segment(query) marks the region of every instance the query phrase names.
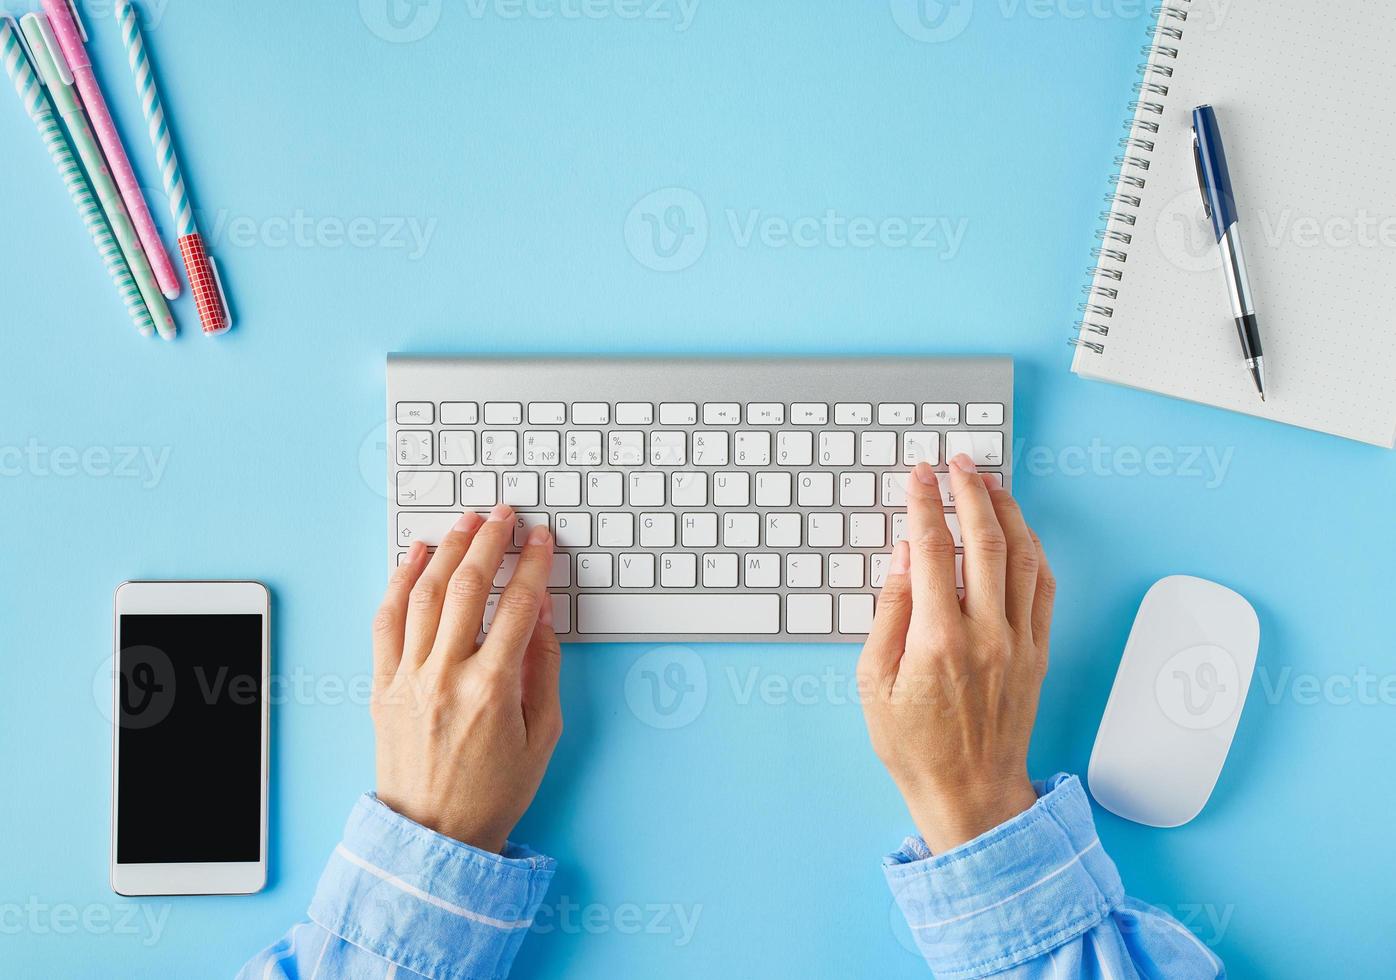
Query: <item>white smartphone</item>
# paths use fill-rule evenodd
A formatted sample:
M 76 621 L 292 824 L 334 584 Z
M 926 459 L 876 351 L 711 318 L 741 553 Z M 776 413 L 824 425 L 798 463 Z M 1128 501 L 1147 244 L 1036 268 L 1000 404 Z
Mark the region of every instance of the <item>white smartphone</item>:
M 113 668 L 113 794 L 110 881 L 114 891 L 123 895 L 243 894 L 259 891 L 266 883 L 269 714 L 269 592 L 257 582 L 126 582 L 116 590 Z

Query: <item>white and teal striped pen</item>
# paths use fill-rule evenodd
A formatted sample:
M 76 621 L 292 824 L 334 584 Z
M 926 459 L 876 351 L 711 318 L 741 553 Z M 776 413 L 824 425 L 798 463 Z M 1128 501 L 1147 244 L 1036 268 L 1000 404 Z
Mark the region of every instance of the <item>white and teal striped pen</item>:
M 155 326 L 120 248 L 113 236 L 85 175 L 78 164 L 25 51 L 20 43 L 17 27 L 10 18 L 0 18 L 0 57 L 26 110 L 35 124 L 127 308 L 129 314 L 142 336 L 152 336 Z

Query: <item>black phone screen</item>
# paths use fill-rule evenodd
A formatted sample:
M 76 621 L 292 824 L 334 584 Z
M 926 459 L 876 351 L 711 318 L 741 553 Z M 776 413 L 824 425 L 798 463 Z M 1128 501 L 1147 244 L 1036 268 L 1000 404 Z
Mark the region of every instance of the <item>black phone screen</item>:
M 258 862 L 261 858 L 263 617 L 257 614 L 141 614 L 120 616 L 117 670 L 117 863 Z

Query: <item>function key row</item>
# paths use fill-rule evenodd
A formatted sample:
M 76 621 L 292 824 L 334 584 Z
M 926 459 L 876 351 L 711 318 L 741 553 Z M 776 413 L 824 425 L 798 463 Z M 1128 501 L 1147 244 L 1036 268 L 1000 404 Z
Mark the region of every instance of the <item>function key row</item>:
M 570 404 L 570 423 L 576 425 L 613 425 L 638 426 L 658 425 L 683 427 L 701 424 L 710 426 L 769 425 L 825 426 L 831 422 L 828 403 L 792 403 L 788 411 L 784 403 L 685 403 L 659 403 L 658 413 L 650 402 L 575 402 Z M 533 425 L 565 425 L 569 423 L 569 404 L 562 402 L 485 402 L 482 414 L 476 402 L 441 402 L 438 417 L 437 404 L 427 401 L 401 401 L 396 405 L 396 420 L 399 425 L 426 425 L 437 424 L 474 426 L 483 418 L 485 425 L 502 426 Z M 897 426 L 918 425 L 918 407 L 915 403 L 836 403 L 833 407 L 833 424 L 841 426 Z M 1006 421 L 1003 403 L 968 403 L 962 416 L 960 403 L 922 403 L 919 407 L 919 424 L 945 426 L 962 424 L 1000 426 Z

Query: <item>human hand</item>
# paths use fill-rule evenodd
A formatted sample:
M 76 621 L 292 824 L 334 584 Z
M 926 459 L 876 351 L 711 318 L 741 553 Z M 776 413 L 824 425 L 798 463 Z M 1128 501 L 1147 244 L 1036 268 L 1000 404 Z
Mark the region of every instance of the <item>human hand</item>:
M 895 546 L 873 626 L 857 667 L 865 714 L 873 747 L 900 789 L 917 828 L 934 853 L 942 853 L 974 838 L 1033 806 L 1037 798 L 1027 773 L 1027 752 L 1046 666 L 1055 583 L 1042 547 L 1009 492 L 987 486 L 966 455 L 950 460 L 949 474 L 964 535 L 964 600 L 956 598 L 955 544 L 945 519 L 936 473 L 921 462 L 908 479 L 908 536 Z
M 375 662 L 372 708 L 376 734 L 378 797 L 394 811 L 426 827 L 486 851 L 501 852 L 511 831 L 533 800 L 562 729 L 559 690 L 560 647 L 552 626 L 552 606 L 546 590 L 554 544 L 546 527 L 532 530 L 483 643 L 477 643 L 490 590 L 516 526 L 513 511 L 499 504 L 485 520 L 473 512 L 462 515 L 428 561 L 427 547 L 416 542 L 392 577 L 373 627 Z

